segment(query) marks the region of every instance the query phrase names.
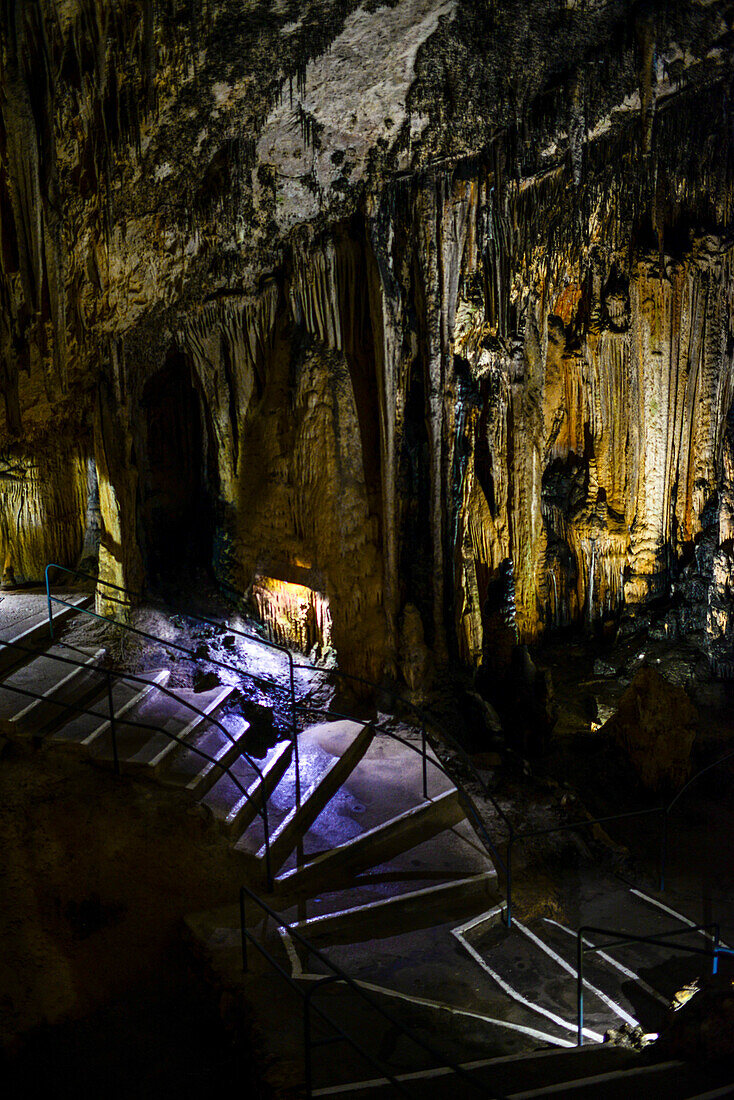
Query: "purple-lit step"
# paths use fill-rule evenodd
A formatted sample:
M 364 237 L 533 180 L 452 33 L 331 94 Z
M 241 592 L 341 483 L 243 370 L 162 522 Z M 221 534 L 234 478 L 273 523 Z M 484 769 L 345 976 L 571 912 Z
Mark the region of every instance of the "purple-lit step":
M 173 694 L 158 693 L 147 698 L 145 708 L 148 718 L 163 731 L 148 739 L 135 754 L 129 758 L 128 765 L 158 771 L 167 759 L 183 749 L 182 741 L 189 742 L 195 731 L 203 730 L 209 725 L 215 730 L 214 737 L 226 738 L 226 734 L 218 726 L 222 721 L 216 717 L 218 711 L 233 694 L 235 689 L 230 684 L 205 692 L 195 692 L 177 689 Z
M 242 717 L 231 715 L 224 716 L 216 715 L 216 723 L 210 719 L 195 729 L 187 736 L 185 745 L 177 746 L 159 766 L 157 774 L 161 783 L 185 791 L 190 797 L 201 798 L 226 775 L 226 769 L 235 768 L 240 757 L 249 725 Z
M 88 657 L 83 667 L 44 659 L 36 661 L 6 678 L 4 694 L 13 694 L 9 685 L 17 686 L 24 678 L 23 673 L 27 673 L 31 679 L 30 690 L 43 696 L 37 700 L 18 694 L 16 705 L 20 702 L 20 707 L 13 716 L 11 720 L 19 733 L 26 736 L 45 737 L 77 716 L 76 707 L 89 707 L 95 705 L 105 688 L 105 679 L 96 668 L 104 656 L 104 650 L 100 650 Z M 53 685 L 44 689 L 44 685 L 51 676 L 55 678 Z
M 338 723 L 330 723 L 330 727 L 338 727 L 341 735 L 341 755 L 334 756 L 321 774 L 302 794 L 300 805 L 295 805 L 269 837 L 269 861 L 273 871 L 282 867 L 301 839 L 368 750 L 374 736 L 374 728 L 368 724 L 361 725 L 351 720 Z M 258 859 L 264 862 L 266 858 L 266 846 L 264 842 L 257 854 Z
M 342 723 L 331 723 L 320 727 L 313 727 L 302 732 L 298 738 L 298 775 L 302 800 L 307 790 L 319 782 L 345 746 L 362 726 L 358 723 L 344 723 L 345 738 L 343 731 L 337 744 L 327 750 L 314 733 L 321 729 L 341 728 Z M 293 754 L 280 780 L 268 799 L 268 824 L 271 836 L 292 812 L 298 800 L 295 753 Z M 257 816 L 236 843 L 236 847 L 244 853 L 255 856 L 265 842 L 262 821 Z
M 93 713 L 80 714 L 69 719 L 50 739 L 55 743 L 59 743 L 98 755 L 102 743 L 106 740 L 111 751 L 110 702 L 106 691 L 94 701 Z M 143 683 L 138 680 L 114 679 L 111 686 L 112 706 L 117 726 L 121 727 L 125 719 L 157 685 L 165 684 L 170 674 L 166 668 L 140 676 Z
M 230 767 L 230 774 L 220 776 L 201 800 L 231 836 L 239 836 L 262 810 L 263 802 L 269 799 L 290 764 L 292 752 L 292 743 L 284 740 L 270 750 L 264 759 L 255 761 L 261 776 L 243 756 L 236 759 Z
M 465 813 L 456 790 L 448 790 L 431 801 L 427 801 L 317 856 L 301 866 L 282 873 L 275 881 L 278 894 L 300 894 L 323 890 L 328 884 L 351 878 L 361 872 L 390 860 L 395 856 L 431 839 L 439 833 L 454 826 L 464 819 Z
M 152 690 L 126 714 L 116 730 L 118 757 L 127 770 L 143 770 L 153 774 L 171 753 L 222 704 L 234 689 L 228 686 L 201 693 L 182 691 L 171 693 Z M 113 757 L 110 737 L 103 737 L 94 747 L 94 754 L 98 760 L 109 760 Z

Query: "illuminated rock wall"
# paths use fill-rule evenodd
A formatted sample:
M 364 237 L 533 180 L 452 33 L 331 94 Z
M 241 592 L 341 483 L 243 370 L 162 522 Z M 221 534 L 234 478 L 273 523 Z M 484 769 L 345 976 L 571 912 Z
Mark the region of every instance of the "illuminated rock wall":
M 99 492 L 99 562 L 101 578 L 137 589 L 150 573 L 151 475 L 145 404 L 160 372 L 175 359 L 200 411 L 201 456 L 191 458 L 214 517 L 210 564 L 221 585 L 252 600 L 281 636 L 312 644 L 293 585 L 312 592 L 331 618 L 331 641 L 345 666 L 374 675 L 400 669 L 416 688 L 422 669 L 451 660 L 491 664 L 508 645 L 571 624 L 586 626 L 672 595 L 678 603 L 670 631 L 701 632 L 723 670 L 731 659 L 732 515 L 732 197 L 731 82 L 734 17 L 724 0 L 703 4 L 559 4 L 554 0 L 402 0 L 383 6 L 351 0 L 306 0 L 294 21 L 286 4 L 260 5 L 255 20 L 239 0 L 215 0 L 207 6 L 133 0 L 117 5 L 33 0 L 8 6 L 2 21 L 0 192 L 0 388 L 5 400 L 0 530 L 4 560 L 19 578 L 38 579 L 47 557 L 73 566 L 92 546 L 87 483 L 92 459 Z

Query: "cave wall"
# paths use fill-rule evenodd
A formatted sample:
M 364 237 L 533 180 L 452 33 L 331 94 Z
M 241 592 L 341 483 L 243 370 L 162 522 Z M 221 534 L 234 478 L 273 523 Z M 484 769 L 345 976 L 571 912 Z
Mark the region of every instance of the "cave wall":
M 2 20 L 0 183 L 0 386 L 5 398 L 0 533 L 5 564 L 21 579 L 38 579 L 47 557 L 71 566 L 90 552 L 90 462 L 99 488 L 99 576 L 137 590 L 146 582 L 144 394 L 172 354 L 187 364 L 200 407 L 203 473 L 214 523 L 210 565 L 218 582 L 236 596 L 251 594 L 266 618 L 270 592 L 287 620 L 287 585 L 302 585 L 328 613 L 334 646 L 346 667 L 371 674 L 398 668 L 407 638 L 423 636 L 437 662 L 490 663 L 503 633 L 527 641 L 572 624 L 593 628 L 607 617 L 673 599 L 667 629 L 705 636 L 714 662 L 725 669 L 731 650 L 732 312 L 732 12 L 726 3 L 553 3 L 540 0 L 259 3 L 218 0 L 203 13 L 192 3 L 33 3 L 8 5 Z

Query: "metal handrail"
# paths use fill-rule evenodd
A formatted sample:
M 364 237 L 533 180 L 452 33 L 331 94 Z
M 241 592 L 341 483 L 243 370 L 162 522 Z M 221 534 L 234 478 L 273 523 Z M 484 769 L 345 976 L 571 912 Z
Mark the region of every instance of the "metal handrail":
M 513 911 L 512 891 L 513 887 L 512 855 L 515 844 L 530 837 L 583 828 L 592 825 L 657 813 L 662 815 L 660 854 L 660 890 L 664 892 L 667 861 L 668 818 L 675 804 L 684 792 L 701 776 L 734 755 L 732 751 L 697 772 L 665 807 L 649 807 L 641 810 L 624 812 L 524 833 L 518 832 L 485 783 L 466 751 L 450 733 L 441 728 L 441 738 L 460 758 L 463 766 L 469 770 L 484 796 L 493 806 L 507 827 L 506 858 L 502 858 L 491 840 L 483 819 L 460 780 L 451 774 L 451 779 L 471 808 L 471 814 L 489 845 L 489 850 L 498 863 L 504 878 L 507 898 L 503 919 L 508 928 L 512 927 Z M 426 761 L 425 742 L 428 726 L 433 720 L 428 714 L 396 692 L 361 676 L 336 669 L 328 669 L 306 662 L 293 662 L 291 652 L 285 647 L 228 626 L 227 630 L 248 639 L 287 653 L 289 658 L 291 708 L 297 799 L 300 793 L 296 720 L 297 711 L 311 710 L 316 713 L 329 714 L 334 712 L 295 703 L 294 670 L 299 669 L 330 675 L 380 691 L 411 711 L 420 719 L 424 761 L 424 796 L 426 796 Z M 148 634 L 126 624 L 117 624 L 124 628 L 194 656 L 193 651 Z M 47 565 L 46 582 L 51 617 L 51 599 L 64 603 L 57 597 L 50 597 L 49 568 L 59 568 L 68 573 L 89 579 L 88 575 L 56 565 Z M 244 673 L 256 682 L 282 689 L 276 682 Z M 216 621 L 191 614 L 190 617 L 222 629 Z M 138 595 L 120 586 L 102 581 L 101 583 L 130 595 Z M 79 607 L 80 612 L 111 622 L 116 621 Z M 210 662 L 229 669 L 234 667 L 210 658 Z M 335 716 L 356 720 L 347 714 Z M 381 728 L 381 733 L 391 735 L 389 731 Z
M 50 563 L 45 572 L 50 635 L 53 639 L 53 602 L 74 608 L 89 616 L 111 624 L 168 648 L 181 652 L 196 660 L 195 651 L 178 643 L 161 638 L 128 623 L 121 622 L 87 608 L 81 608 L 51 594 L 49 571 L 55 567 L 70 574 L 89 579 L 87 574 Z M 450 778 L 460 791 L 489 851 L 504 873 L 505 865 L 501 855 L 492 841 L 481 817 L 467 791 L 436 759 L 427 757 L 426 722 L 421 722 L 422 750 L 413 749 L 421 752 L 423 763 L 423 796 L 427 798 L 427 760 Z M 289 658 L 290 687 L 292 723 L 291 730 L 296 788 L 296 805 L 300 806 L 301 787 L 296 715 L 299 710 L 318 712 L 318 708 L 296 703 L 295 694 L 294 668 L 309 668 L 321 672 L 325 671 L 317 666 L 293 663 L 291 652 L 278 644 L 262 642 L 270 647 L 286 652 Z M 264 684 L 283 690 L 281 685 L 265 677 L 259 677 L 241 670 L 232 665 L 213 658 L 206 658 L 210 663 L 248 677 L 257 683 Z M 497 804 L 474 768 L 464 750 L 457 745 L 457 750 L 464 755 L 466 764 L 473 772 L 484 793 L 492 802 L 511 828 L 505 814 Z M 344 673 L 344 677 L 357 681 L 379 690 L 378 686 L 363 678 Z M 257 637 L 227 626 L 227 631 L 231 631 L 249 640 L 263 642 Z M 139 595 L 109 582 L 101 582 L 117 590 L 133 596 Z M 349 720 L 355 720 L 351 715 L 337 715 L 334 711 L 321 710 L 321 714 L 330 714 Z M 207 624 L 222 627 L 213 620 L 191 615 Z M 398 740 L 402 739 L 383 728 L 381 732 Z M 420 713 L 412 704 L 408 704 L 416 713 Z
M 43 658 L 86 670 L 104 677 L 106 682 L 109 710 L 109 716 L 75 704 L 70 704 L 46 695 L 0 681 L 0 688 L 82 714 L 109 721 L 115 774 L 120 774 L 120 767 L 116 731 L 117 718 L 112 697 L 112 678 L 122 681 L 130 681 L 161 692 L 219 729 L 251 767 L 263 784 L 264 780 L 263 772 L 247 752 L 220 721 L 164 686 L 132 673 L 119 671 L 113 668 L 102 668 L 93 664 L 37 650 L 0 638 L 0 645 L 29 655 L 35 658 Z M 125 719 L 123 724 L 133 728 L 138 728 L 162 734 L 217 767 L 230 778 L 245 799 L 250 800 L 247 790 L 229 767 L 199 748 L 166 729 L 146 723 Z M 261 808 L 256 811 L 263 821 L 266 877 L 268 889 L 272 891 L 272 877 L 270 847 L 270 835 L 267 810 L 267 799 L 263 798 Z
M 72 608 L 81 613 L 110 624 L 153 642 L 197 660 L 195 651 L 178 643 L 161 638 L 128 623 L 119 621 L 51 594 L 49 570 L 56 568 L 77 576 L 90 579 L 88 575 L 50 562 L 45 568 L 46 589 L 50 638 L 53 640 L 53 603 Z M 267 677 L 258 676 L 215 658 L 207 657 L 208 663 L 248 678 L 260 686 L 265 686 L 281 691 L 285 690 L 281 685 Z M 291 738 L 295 769 L 296 802 L 300 807 L 301 797 L 300 772 L 299 755 L 295 722 L 292 717 Z M 291 714 L 295 716 L 295 698 L 293 678 L 291 673 Z M 102 581 L 119 591 L 125 592 L 131 595 L 137 595 L 117 585 Z M 262 643 L 272 648 L 282 649 L 283 647 Z M 253 637 L 251 640 L 263 641 Z
M 386 1072 L 383 1065 L 363 1048 L 359 1042 L 347 1033 L 319 1007 L 313 1004 L 313 996 L 323 985 L 335 982 L 343 983 L 401 1033 L 433 1058 L 439 1059 L 442 1068 L 446 1068 L 474 1088 L 481 1091 L 486 1100 L 508 1100 L 503 1094 L 487 1092 L 486 1086 L 459 1064 L 445 1060 L 437 1049 L 417 1035 L 377 1001 L 363 986 L 306 939 L 300 932 L 247 886 L 241 885 L 239 896 L 242 967 L 244 973 L 248 971 L 248 942 L 252 944 L 302 998 L 304 1003 L 304 1062 L 307 1096 L 312 1096 L 311 1069 L 311 1048 L 319 1043 L 310 1039 L 310 1011 L 314 1013 L 331 1026 L 339 1037 L 349 1044 L 371 1064 L 377 1067 L 389 1083 L 404 1095 L 410 1095 L 397 1079 Z M 316 983 L 310 991 L 304 991 L 294 978 L 284 969 L 267 949 L 247 927 L 246 898 L 254 902 L 309 955 L 315 958 L 331 972 Z
M 296 801 L 299 806 L 301 793 L 295 710 L 294 662 L 292 653 L 286 646 L 243 631 L 237 628 L 228 626 L 228 632 L 233 633 L 265 647 L 285 654 L 289 665 L 289 670 L 292 736 L 295 770 Z M 49 570 L 57 569 L 71 576 L 94 581 L 96 585 L 102 585 L 138 600 L 145 599 L 144 594 L 99 578 L 93 578 L 87 573 L 54 563 L 48 563 L 45 569 L 45 577 L 49 620 L 52 624 L 52 614 Z M 220 629 L 222 624 L 205 616 L 187 611 L 185 617 Z M 265 683 L 282 691 L 282 686 L 267 678 L 260 678 L 248 673 L 244 673 L 256 682 Z M 216 660 L 208 658 L 211 664 L 222 664 Z M 108 620 L 124 626 L 129 624 L 121 624 L 115 620 Z M 58 597 L 53 597 L 58 602 Z
M 584 1010 L 583 987 L 584 983 L 583 972 L 584 953 L 594 951 L 600 951 L 613 947 L 636 943 L 660 945 L 662 940 L 667 942 L 662 946 L 667 946 L 672 936 L 695 932 L 707 933 L 709 929 L 713 930 L 711 949 L 698 948 L 689 944 L 677 943 L 670 944 L 673 948 L 690 953 L 710 957 L 712 961 L 712 975 L 717 974 L 719 955 L 734 955 L 734 949 L 720 945 L 720 925 L 716 922 L 708 924 L 690 925 L 683 929 L 678 928 L 667 932 L 644 936 L 625 933 L 620 930 L 603 928 L 592 926 L 581 926 L 577 931 L 577 1046 L 583 1046 L 583 1018 Z M 621 937 L 607 942 L 595 944 L 583 941 L 586 933 L 598 935 Z
M 734 757 L 734 750 L 730 750 L 694 774 L 667 804 L 613 814 L 559 825 L 539 830 L 532 830 L 522 833 L 514 832 L 507 841 L 507 904 L 504 919 L 509 928 L 512 922 L 512 851 L 515 844 L 529 838 L 549 835 L 553 833 L 580 829 L 590 826 L 617 821 L 639 816 L 660 815 L 662 819 L 659 860 L 659 890 L 665 892 L 666 881 L 668 835 L 668 823 L 671 812 L 680 798 L 699 778 L 719 765 Z

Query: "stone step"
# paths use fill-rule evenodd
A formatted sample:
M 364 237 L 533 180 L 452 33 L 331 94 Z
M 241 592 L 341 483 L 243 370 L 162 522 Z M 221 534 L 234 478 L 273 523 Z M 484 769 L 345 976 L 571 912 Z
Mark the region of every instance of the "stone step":
M 659 1100 L 693 1100 L 731 1095 L 731 1086 L 715 1086 L 701 1095 L 702 1076 L 710 1076 L 702 1067 L 677 1061 L 646 1062 L 640 1055 L 611 1048 L 597 1048 L 591 1060 L 585 1057 L 581 1052 L 542 1052 L 538 1056 L 519 1059 L 496 1059 L 462 1065 L 471 1080 L 461 1078 L 445 1067 L 395 1075 L 406 1096 L 430 1100 L 452 1100 L 456 1097 L 502 1096 L 509 1100 L 540 1100 L 545 1097 L 570 1098 L 574 1100 L 623 1100 L 645 1096 Z M 396 1095 L 393 1088 L 383 1078 L 312 1090 L 314 1097 L 343 1096 L 360 1096 L 367 1100 L 380 1100 Z M 551 1073 L 551 1080 L 538 1079 L 538 1074 Z M 541 1061 L 543 1053 L 549 1054 L 547 1061 Z
M 632 1014 L 643 1029 L 649 1032 L 660 1030 L 669 1009 L 669 1000 L 655 989 L 634 969 L 616 959 L 613 951 L 586 953 L 584 959 L 584 979 L 593 996 L 594 989 L 600 991 L 621 1008 Z M 532 923 L 530 930 L 565 963 L 575 977 L 577 973 L 577 938 L 574 930 L 549 917 Z
M 74 666 L 65 661 L 70 658 L 82 664 L 99 653 L 104 657 L 104 650 L 74 648 L 73 650 L 61 644 L 38 651 L 36 655 L 28 655 L 28 663 L 18 664 L 6 672 L 0 683 L 0 718 L 10 720 L 34 701 L 33 695 L 42 695 L 55 687 L 73 670 Z M 57 657 L 65 660 L 56 660 Z
M 574 1100 L 626 1100 L 630 1097 L 641 1096 L 659 1097 L 668 1100 L 687 1100 L 695 1095 L 701 1085 L 701 1068 L 675 1060 L 625 1069 L 613 1070 L 575 1080 L 518 1091 L 510 1094 L 507 1100 L 539 1100 L 543 1097 L 570 1098 Z
M 576 982 L 558 962 L 550 958 L 531 940 L 523 934 L 515 921 L 510 931 L 504 925 L 498 913 L 487 919 L 457 931 L 455 935 L 462 947 L 485 973 L 505 994 L 537 1017 L 536 1025 L 552 1035 L 576 1041 Z M 608 1007 L 596 998 L 588 997 L 585 1001 L 585 1036 L 588 1041 L 601 1043 L 605 1029 L 619 1023 Z
M 193 732 L 207 727 L 207 719 L 213 719 L 218 709 L 231 697 L 236 689 L 231 685 L 225 685 L 207 692 L 199 693 L 176 689 L 175 698 L 161 692 L 150 698 L 147 709 L 153 722 L 163 732 L 151 736 L 125 763 L 130 767 L 143 767 L 150 771 L 157 772 L 169 756 L 184 750 L 180 742 L 189 740 Z M 216 730 L 221 739 L 227 735 L 211 720 L 208 725 Z
M 7 641 L 30 648 L 34 648 L 47 644 L 50 640 L 47 612 L 45 610 L 20 623 L 18 631 L 8 635 Z M 90 606 L 94 598 L 86 594 L 69 597 L 70 608 L 54 605 L 54 631 L 56 636 L 59 628 L 82 609 Z M 32 658 L 9 646 L 4 646 L 0 638 L 0 676 L 17 665 L 28 663 Z
M 269 798 L 291 762 L 293 745 L 289 740 L 277 744 L 258 765 L 262 773 L 262 780 L 244 758 L 240 758 L 232 771 L 245 789 L 244 795 L 229 775 L 220 776 L 201 800 L 207 806 L 229 835 L 237 837 L 242 834 L 261 811 L 264 800 Z
M 579 1048 L 542 1050 L 522 1055 L 510 1055 L 461 1063 L 461 1067 L 485 1090 L 484 1095 L 509 1094 L 517 1091 L 563 1084 L 609 1072 L 635 1068 L 641 1060 L 637 1052 L 605 1044 L 595 1044 Z M 475 1093 L 470 1083 L 460 1079 L 446 1066 L 398 1074 L 397 1079 L 410 1095 L 431 1097 L 454 1096 L 471 1096 Z M 335 1085 L 313 1089 L 313 1097 L 345 1095 L 364 1096 L 365 1100 L 379 1100 L 393 1094 L 392 1087 L 377 1078 L 368 1078 L 349 1085 Z
M 374 728 L 368 724 L 361 726 L 354 722 L 340 723 L 345 727 L 352 727 L 356 731 L 350 743 L 340 756 L 335 757 L 315 782 L 302 794 L 301 805 L 293 808 L 270 837 L 270 860 L 272 871 L 277 871 L 286 861 L 306 832 L 367 751 L 374 735 Z M 258 859 L 264 865 L 266 848 L 263 843 L 257 854 Z
M 83 714 L 71 719 L 52 736 L 51 740 L 79 750 L 92 750 L 96 742 L 110 733 L 109 702 L 105 685 L 104 693 L 96 700 L 93 708 L 94 714 Z M 148 684 L 114 678 L 112 686 L 112 701 L 116 722 L 121 721 L 153 690 L 155 684 L 164 684 L 170 675 L 169 669 L 163 669 L 141 675 L 141 679 L 151 680 Z
M 86 708 L 95 704 L 105 690 L 106 682 L 97 669 L 106 652 L 100 649 L 87 658 L 83 665 L 77 666 L 41 658 L 24 668 L 35 673 L 40 686 L 44 681 L 41 677 L 45 673 L 47 678 L 50 671 L 44 666 L 52 664 L 56 682 L 41 692 L 43 699 L 34 699 L 18 694 L 19 708 L 11 719 L 17 732 L 24 736 L 45 737 L 80 715 L 71 708 Z M 7 688 L 14 682 L 12 673 L 5 682 Z M 37 665 L 44 665 L 43 670 L 36 671 Z
M 154 774 L 182 740 L 202 725 L 232 692 L 234 688 L 218 688 L 202 693 L 177 691 L 175 697 L 156 691 L 152 685 L 141 693 L 141 697 L 126 713 L 122 721 L 116 723 L 118 757 L 124 770 Z M 94 756 L 101 761 L 112 760 L 111 740 L 106 737 L 98 741 Z M 187 704 L 189 698 L 197 700 L 193 704 L 201 714 L 191 710 Z
M 456 881 L 402 894 L 386 899 L 294 923 L 292 927 L 299 932 L 315 947 L 380 939 L 469 915 L 498 903 L 499 897 L 496 891 L 496 873 L 488 872 Z
M 206 753 L 213 761 L 207 760 L 196 752 L 181 747 L 169 755 L 157 771 L 157 778 L 162 784 L 181 790 L 194 799 L 202 799 L 213 786 L 226 776 L 224 768 L 233 769 L 241 758 L 241 754 L 250 725 L 240 716 L 220 717 L 221 723 L 230 731 L 233 741 L 226 737 L 218 726 L 211 723 L 205 724 L 203 728 L 196 729 L 187 740 L 187 744 Z
M 283 895 L 300 895 L 322 890 L 340 880 L 347 879 L 367 869 L 381 864 L 431 838 L 464 819 L 465 814 L 457 792 L 454 788 L 395 817 L 332 849 L 317 856 L 301 866 L 283 873 L 275 879 L 276 893 Z
M 624 985 L 626 993 L 635 996 L 635 1006 L 645 1013 L 643 1024 L 647 1030 L 658 1030 L 654 1024 L 655 1002 L 668 1004 L 677 991 L 700 972 L 702 963 L 701 957 L 675 947 L 675 943 L 704 948 L 708 941 L 700 933 L 692 932 L 685 917 L 667 906 L 661 907 L 645 894 L 614 881 L 604 880 L 605 888 L 586 892 L 568 906 L 563 924 L 572 930 L 581 925 L 589 925 L 618 932 L 610 936 L 590 934 L 587 938 L 595 942 L 621 939 L 626 934 L 648 937 L 671 933 L 655 944 L 633 942 L 609 947 L 605 952 L 608 962 L 592 951 L 585 954 L 585 968 L 620 967 L 635 975 L 639 990 Z M 566 957 L 570 946 L 575 960 L 575 936 L 570 936 L 559 926 L 547 920 L 544 924 L 544 937 L 559 945 L 559 950 Z M 613 988 L 617 977 L 604 984 L 604 989 Z

